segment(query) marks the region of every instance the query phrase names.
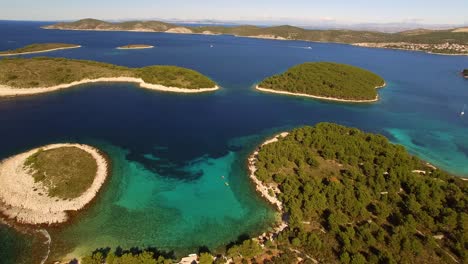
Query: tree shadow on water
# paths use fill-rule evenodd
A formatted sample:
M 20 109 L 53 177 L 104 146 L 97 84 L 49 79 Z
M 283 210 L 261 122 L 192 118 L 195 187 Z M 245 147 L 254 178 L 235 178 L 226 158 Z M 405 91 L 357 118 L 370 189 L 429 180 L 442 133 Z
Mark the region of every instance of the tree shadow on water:
M 144 252 L 149 252 L 153 253 L 153 259 L 157 259 L 161 256 L 165 258 L 166 259 L 175 259 L 175 255 L 174 251 L 164 251 L 160 250 L 155 247 L 139 248 L 141 247 L 132 247 L 128 249 L 124 249 L 120 246 L 119 246 L 114 250 L 113 254 L 118 257 L 122 257 L 124 255 L 130 254 L 134 256 L 142 254 Z M 98 252 L 102 255 L 104 259 L 111 253 L 111 249 L 110 247 L 106 247 L 104 248 L 99 248 L 93 251 L 92 255 L 95 256 Z
M 249 235 L 245 234 L 240 234 L 242 235 L 239 235 L 237 239 L 236 240 L 236 241 L 231 242 L 226 245 L 226 251 L 232 247 L 237 245 L 241 245 L 244 241 L 249 240 L 251 237 Z

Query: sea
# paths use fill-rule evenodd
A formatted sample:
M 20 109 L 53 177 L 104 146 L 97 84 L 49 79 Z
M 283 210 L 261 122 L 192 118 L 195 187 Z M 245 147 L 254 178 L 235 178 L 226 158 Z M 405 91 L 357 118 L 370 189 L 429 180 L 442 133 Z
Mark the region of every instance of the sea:
M 0 223 L 0 263 L 52 263 L 63 258 L 89 254 L 97 249 L 120 247 L 124 249 L 154 247 L 179 257 L 201 249 L 222 250 L 231 242 L 268 231 L 276 221 L 275 209 L 258 196 L 248 178 L 247 157 L 261 142 L 277 133 L 320 122 L 332 122 L 384 135 L 394 143 L 402 145 L 411 153 L 459 177 L 468 177 L 468 115 L 461 116 L 461 112 L 468 103 L 468 80 L 461 76 L 461 70 L 468 67 L 468 56 L 448 56 L 409 51 L 365 48 L 342 44 L 271 40 L 236 37 L 228 35 L 202 35 L 124 32 L 68 31 L 40 29 L 49 22 L 0 21 L 0 50 L 14 49 L 33 43 L 60 42 L 78 44 L 83 48 L 28 55 L 23 57 L 45 56 L 92 60 L 131 67 L 155 65 L 174 65 L 197 70 L 217 82 L 222 88 L 214 93 L 196 94 L 176 94 L 143 89 L 133 84 L 102 83 L 83 85 L 51 93 L 17 98 L 0 98 L 0 160 L 45 144 L 68 142 L 90 144 L 104 151 L 112 162 L 112 173 L 109 180 L 90 207 L 73 217 L 69 223 L 58 227 L 25 228 L 21 231 Z M 297 63 L 326 61 L 350 64 L 370 70 L 386 79 L 387 86 L 378 91 L 381 101 L 371 104 L 352 104 L 334 103 L 289 96 L 262 93 L 254 89 L 255 84 L 268 76 L 282 72 Z M 116 50 L 118 46 L 135 43 L 154 45 L 154 49 L 132 50 Z

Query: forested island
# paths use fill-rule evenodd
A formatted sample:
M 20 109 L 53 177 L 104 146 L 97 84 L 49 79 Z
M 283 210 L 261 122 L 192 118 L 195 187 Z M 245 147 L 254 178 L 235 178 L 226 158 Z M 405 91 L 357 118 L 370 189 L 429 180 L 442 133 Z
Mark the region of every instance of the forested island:
M 64 22 L 42 27 L 46 29 L 77 30 L 121 31 L 162 32 L 188 34 L 226 34 L 245 37 L 251 37 L 271 39 L 292 40 L 300 40 L 318 42 L 330 42 L 352 44 L 356 44 L 361 46 L 383 48 L 396 48 L 414 50 L 435 53 L 458 55 L 468 55 L 468 32 L 467 28 L 458 28 L 442 30 L 431 30 L 425 29 L 411 30 L 395 33 L 387 33 L 371 31 L 347 30 L 317 30 L 305 29 L 288 25 L 267 27 L 262 27 L 249 25 L 235 26 L 184 26 L 157 21 L 131 21 L 114 23 L 93 19 L 85 19 L 73 22 Z
M 86 145 L 68 143 L 48 145 L 25 152 L 6 159 L 0 163 L 0 213 L 8 219 L 21 224 L 37 225 L 42 224 L 54 224 L 66 222 L 68 218 L 68 212 L 81 210 L 95 197 L 108 176 L 108 162 L 103 154 L 96 148 Z
M 354 66 L 343 64 L 328 62 L 310 62 L 294 66 L 283 73 L 269 77 L 259 83 L 255 88 L 261 91 L 275 93 L 308 97 L 325 100 L 344 102 L 353 102 L 360 103 L 373 102 L 378 100 L 378 96 L 376 89 L 384 86 L 385 82 L 381 77 L 369 71 Z
M 127 45 L 122 46 L 116 48 L 118 49 L 148 49 L 153 48 L 155 47 L 151 45 L 141 44 L 129 44 Z
M 41 43 L 37 44 L 33 44 L 29 45 L 16 49 L 12 50 L 0 51 L 0 56 L 12 56 L 26 54 L 30 54 L 47 52 L 66 49 L 80 48 L 81 46 L 79 45 L 63 43 Z
M 468 78 L 468 69 L 464 69 L 462 72 L 463 76 L 466 78 Z
M 96 82 L 134 82 L 145 88 L 163 91 L 173 92 L 192 93 L 213 91 L 218 89 L 216 83 L 200 73 L 189 69 L 173 66 L 150 66 L 139 68 L 131 68 L 93 61 L 61 58 L 37 57 L 35 58 L 7 58 L 0 61 L 0 96 L 11 96 L 35 94 L 53 91 L 81 84 Z
M 252 154 L 255 176 L 282 205 L 280 213 L 286 226 L 282 231 L 257 238 L 237 241 L 227 246 L 225 251 L 210 252 L 206 249 L 200 252 L 198 259 L 203 264 L 234 262 L 232 263 L 343 263 L 347 264 L 382 263 L 463 263 L 467 261 L 467 233 L 468 209 L 467 182 L 448 174 L 409 154 L 403 146 L 391 144 L 385 136 L 363 132 L 357 129 L 330 123 L 320 123 L 313 127 L 302 127 L 268 140 Z M 176 257 L 151 249 L 130 251 L 120 250 L 97 251 L 83 259 L 83 264 L 96 264 L 115 259 L 145 259 L 146 263 L 168 263 Z

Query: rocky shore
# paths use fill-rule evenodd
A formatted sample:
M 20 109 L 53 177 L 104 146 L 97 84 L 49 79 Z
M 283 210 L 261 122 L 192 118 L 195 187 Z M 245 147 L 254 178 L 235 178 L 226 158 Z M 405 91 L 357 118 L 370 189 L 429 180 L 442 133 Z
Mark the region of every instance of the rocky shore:
M 281 192 L 277 186 L 268 184 L 261 181 L 257 178 L 255 174 L 258 169 L 256 165 L 258 154 L 261 148 L 266 145 L 276 142 L 281 138 L 285 137 L 290 133 L 286 132 L 283 132 L 264 142 L 249 156 L 248 161 L 249 176 L 252 181 L 255 185 L 256 191 L 271 204 L 275 206 L 278 211 L 280 215 L 281 220 L 278 225 L 274 227 L 272 231 L 264 233 L 257 238 L 260 242 L 275 238 L 279 233 L 285 229 L 288 225 L 286 218 L 283 211 L 283 205 L 277 196 Z
M 45 224 L 48 225 L 66 222 L 68 219 L 68 212 L 80 210 L 93 200 L 101 188 L 109 174 L 108 162 L 104 156 L 95 148 L 87 145 L 66 143 L 64 144 L 54 144 L 30 150 L 26 152 L 16 155 L 4 160 L 0 164 L 0 213 L 8 219 L 13 220 L 20 224 L 39 225 Z M 48 189 L 40 182 L 36 182 L 32 176 L 29 168 L 25 167 L 26 160 L 40 149 L 45 150 L 55 149 L 62 147 L 75 147 L 85 151 L 92 155 L 97 164 L 96 174 L 94 180 L 89 188 L 77 198 L 69 199 L 61 199 L 48 196 Z
M 168 92 L 185 93 L 197 93 L 214 91 L 220 88 L 217 86 L 209 88 L 192 89 L 175 87 L 169 87 L 157 84 L 153 84 L 144 82 L 141 78 L 127 77 L 110 77 L 108 78 L 86 79 L 80 81 L 48 87 L 22 88 L 8 87 L 10 86 L 0 85 L 0 97 L 9 97 L 22 96 L 45 93 L 51 92 L 62 89 L 68 88 L 79 85 L 91 83 L 108 82 L 113 82 L 136 83 L 141 87 L 153 90 Z
M 288 95 L 294 96 L 307 97 L 321 100 L 338 102 L 349 103 L 370 103 L 377 102 L 379 99 L 379 95 L 376 95 L 375 99 L 362 100 L 342 99 L 338 98 L 330 97 L 319 96 L 301 93 L 295 93 L 284 91 L 265 88 L 259 87 L 258 84 L 255 88 L 255 89 L 263 92 Z M 378 89 L 386 86 L 386 84 L 383 85 L 374 88 Z

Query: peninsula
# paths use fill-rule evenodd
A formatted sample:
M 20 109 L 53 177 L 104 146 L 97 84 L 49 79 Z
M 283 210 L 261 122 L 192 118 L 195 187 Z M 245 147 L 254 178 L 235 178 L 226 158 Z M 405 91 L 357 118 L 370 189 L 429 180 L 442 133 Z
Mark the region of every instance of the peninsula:
M 116 48 L 118 49 L 150 49 L 155 47 L 151 45 L 139 44 L 128 44 L 130 45 L 126 45 L 118 47 Z
M 22 224 L 54 224 L 66 222 L 69 217 L 67 212 L 81 210 L 95 197 L 108 176 L 109 172 L 107 160 L 99 150 L 88 145 L 68 144 L 49 145 L 22 153 L 9 158 L 0 163 L 0 212 L 8 218 Z
M 78 48 L 82 47 L 80 45 L 61 43 L 41 43 L 37 44 L 33 44 L 29 45 L 13 50 L 0 51 L 0 56 L 11 56 L 29 54 L 41 53 L 54 51 L 58 50 L 71 49 Z
M 468 183 L 457 177 L 450 175 L 411 155 L 401 146 L 391 144 L 384 136 L 362 132 L 357 129 L 329 123 L 321 123 L 313 127 L 302 127 L 287 133 L 282 133 L 262 144 L 249 159 L 249 168 L 258 191 L 288 217 L 286 228 L 273 240 L 264 244 L 280 251 L 275 258 L 283 260 L 277 263 L 290 263 L 299 257 L 306 258 L 315 263 L 356 263 L 462 263 L 466 256 L 466 247 L 463 243 L 465 221 L 456 220 L 466 216 L 468 199 L 465 194 L 468 190 Z
M 29 58 L 11 58 L 0 60 L 0 97 L 27 95 L 49 92 L 82 84 L 98 82 L 129 82 L 138 83 L 140 87 L 161 91 L 187 93 L 196 93 L 214 91 L 220 88 L 212 80 L 196 71 L 184 68 L 173 66 L 149 66 L 141 68 L 131 68 L 93 61 L 43 57 Z
M 187 34 L 204 34 L 208 35 L 219 34 L 225 34 L 244 37 L 248 37 L 283 40 L 299 40 L 317 42 L 326 42 L 343 43 L 367 47 L 380 48 L 395 48 L 413 50 L 435 53 L 455 55 L 468 55 L 468 28 L 458 28 L 442 30 L 430 30 L 426 29 L 412 30 L 395 33 L 387 33 L 372 31 L 346 30 L 311 30 L 287 25 L 268 27 L 261 27 L 249 25 L 236 26 L 232 27 L 220 26 L 184 26 L 157 21 L 130 21 L 117 23 L 113 23 L 94 19 L 84 19 L 80 21 L 59 23 L 42 27 L 46 29 L 75 30 L 117 31 L 160 32 Z
M 304 127 L 281 133 L 261 144 L 248 159 L 249 173 L 257 191 L 283 215 L 281 224 L 272 231 L 255 238 L 238 241 L 229 245 L 226 250 L 215 252 L 214 256 L 209 253 L 203 253 L 185 258 L 190 263 L 198 258 L 201 263 L 239 263 L 443 263 L 464 263 L 466 258 L 465 231 L 468 206 L 468 182 L 446 173 L 411 155 L 402 146 L 391 144 L 385 136 L 363 132 L 358 129 L 330 123 L 320 123 L 312 127 Z M 91 254 L 82 258 L 83 263 L 99 263 L 116 259 L 115 253 L 96 250 Z M 160 258 L 160 252 L 144 251 L 132 257 L 156 260 Z
M 310 62 L 294 66 L 283 73 L 269 77 L 264 80 L 257 85 L 255 89 L 265 92 L 307 97 L 323 100 L 342 102 L 363 103 L 375 102 L 379 98 L 375 88 L 385 87 L 385 81 L 379 76 L 369 71 L 349 65 L 329 62 Z

